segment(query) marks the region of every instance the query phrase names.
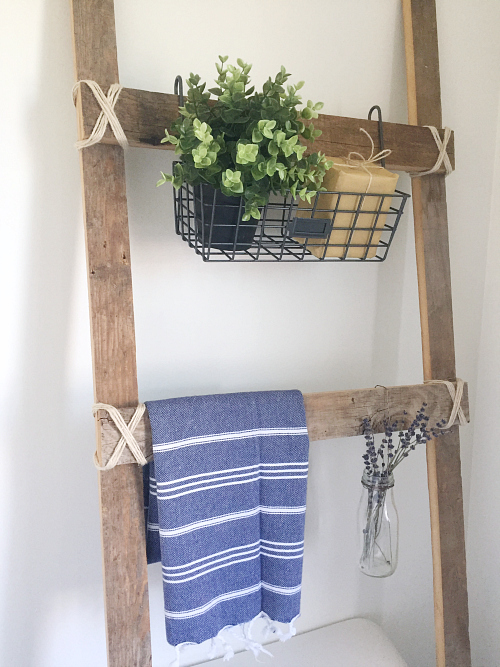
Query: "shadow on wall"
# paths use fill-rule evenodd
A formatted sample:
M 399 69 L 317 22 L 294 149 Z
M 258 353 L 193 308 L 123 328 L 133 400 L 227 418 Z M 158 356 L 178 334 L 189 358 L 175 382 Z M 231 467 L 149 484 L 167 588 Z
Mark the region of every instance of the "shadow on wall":
M 1 639 L 2 664 L 20 667 L 70 664 L 75 667 L 79 659 L 75 646 L 85 644 L 85 664 L 104 665 L 105 657 L 102 605 L 96 474 L 90 463 L 94 437 L 92 419 L 82 420 L 83 411 L 71 410 L 70 343 L 76 250 L 81 251 L 81 215 L 74 215 L 79 211 L 80 189 L 77 160 L 73 146 L 76 136 L 70 92 L 73 82 L 69 3 L 46 2 L 43 23 L 37 29 L 44 36 L 41 50 L 38 94 L 26 112 L 25 136 L 32 150 L 32 172 L 26 175 L 27 190 L 32 198 L 29 243 L 26 253 L 27 278 L 25 291 L 27 295 L 20 355 L 23 365 L 19 372 L 19 392 L 11 415 L 12 489 L 11 504 L 8 510 L 11 529 L 6 572 L 5 617 Z M 71 606 L 79 614 L 85 598 L 91 614 L 97 616 L 93 640 L 88 637 L 89 624 L 72 622 L 70 618 Z M 92 399 L 90 383 L 79 390 L 80 405 L 87 405 L 89 413 Z M 54 647 L 65 655 L 49 657 Z M 51 635 L 55 630 L 63 635 L 56 642 Z M 92 641 L 99 649 L 92 661 Z

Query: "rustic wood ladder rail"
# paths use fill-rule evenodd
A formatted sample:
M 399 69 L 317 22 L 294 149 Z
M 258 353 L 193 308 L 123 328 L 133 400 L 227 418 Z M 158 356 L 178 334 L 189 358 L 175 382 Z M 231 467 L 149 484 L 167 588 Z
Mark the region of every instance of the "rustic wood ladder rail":
M 95 400 L 122 408 L 126 416 L 138 402 L 134 322 L 123 151 L 108 130 L 101 143 L 80 151 L 85 216 Z M 137 464 L 124 464 L 99 475 L 108 667 L 147 667 L 151 665 L 150 633 L 141 472 Z M 437 444 L 429 443 L 427 452 L 432 538 L 437 667 L 470 667 L 463 508 L 458 427 L 454 426 Z M 413 199 L 424 370 L 424 379 L 455 379 L 455 362 L 445 186 L 444 174 L 440 173 L 413 180 Z M 409 125 L 384 123 L 386 144 L 393 152 L 386 166 L 405 171 L 425 171 L 433 165 L 438 153 L 430 133 L 423 125 L 442 126 L 435 0 L 402 0 L 406 49 Z M 358 434 L 362 417 L 387 408 L 396 416 L 406 405 L 428 400 L 432 415 L 447 416 L 452 403 L 444 386 L 419 385 L 402 387 L 306 395 L 307 418 L 312 440 Z M 93 79 L 106 91 L 110 84 L 119 82 L 113 0 L 72 0 L 72 9 L 76 80 Z M 177 114 L 177 99 L 172 95 L 124 89 L 115 109 L 131 145 L 158 148 L 164 130 Z M 358 127 L 364 127 L 375 137 L 375 122 L 322 115 L 317 124 L 324 132 L 316 147 L 334 156 L 369 147 Z M 87 138 L 100 111 L 90 92 L 83 86 L 77 100 L 79 139 Z M 96 426 L 98 450 L 105 458 L 117 435 L 104 414 L 97 414 Z M 148 447 L 147 420 L 140 427 L 143 447 Z M 449 155 L 454 164 L 453 139 L 449 145 Z M 467 393 L 461 403 L 467 415 Z

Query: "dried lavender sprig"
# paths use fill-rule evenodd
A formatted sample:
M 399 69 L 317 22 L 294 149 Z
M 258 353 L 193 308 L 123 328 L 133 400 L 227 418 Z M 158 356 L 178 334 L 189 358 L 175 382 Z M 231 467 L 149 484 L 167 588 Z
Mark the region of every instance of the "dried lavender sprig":
M 366 443 L 366 451 L 363 458 L 366 473 L 370 476 L 388 477 L 404 458 L 420 444 L 425 444 L 433 438 L 438 437 L 444 433 L 443 428 L 447 421 L 443 419 L 437 422 L 433 427 L 429 428 L 428 424 L 430 419 L 426 412 L 427 404 L 424 402 L 407 428 L 404 421 L 385 419 L 383 423 L 384 435 L 377 449 L 374 432 L 369 418 L 363 418 L 363 432 Z M 403 415 L 407 415 L 406 410 Z

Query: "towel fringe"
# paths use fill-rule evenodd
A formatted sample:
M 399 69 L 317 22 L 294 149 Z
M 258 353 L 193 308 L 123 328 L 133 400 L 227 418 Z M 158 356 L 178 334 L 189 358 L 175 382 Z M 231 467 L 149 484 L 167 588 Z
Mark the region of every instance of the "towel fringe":
M 245 649 L 252 652 L 256 659 L 261 653 L 269 655 L 270 657 L 274 656 L 258 642 L 253 639 L 251 634 L 254 622 L 258 619 L 264 617 L 264 612 L 260 612 L 253 620 L 246 624 L 243 624 L 242 628 L 243 634 L 243 640 L 245 645 Z
M 222 635 L 223 632 L 228 631 L 232 633 L 236 626 L 229 626 L 229 625 L 222 628 L 215 637 L 211 638 L 211 647 L 207 657 L 211 660 L 215 658 L 219 652 L 223 652 L 223 660 L 227 661 L 234 657 L 234 650 L 232 646 Z
M 266 639 L 270 634 L 274 634 L 282 642 L 287 641 L 296 635 L 295 621 L 299 618 L 300 614 L 294 617 L 289 623 L 287 632 L 283 632 L 278 625 L 276 621 L 271 620 L 266 613 L 263 617 L 266 622 L 266 626 L 265 630 L 266 634 Z
M 284 642 L 290 639 L 294 636 L 295 636 L 297 631 L 295 627 L 295 621 L 299 618 L 300 614 L 295 617 L 291 621 L 288 626 L 288 632 L 284 633 L 280 633 L 283 635 L 279 637 L 279 638 L 281 642 Z
M 230 661 L 234 656 L 235 652 L 233 646 L 229 643 L 228 639 L 234 639 L 238 641 L 243 642 L 245 650 L 251 651 L 256 658 L 263 654 L 273 657 L 273 654 L 257 641 L 252 636 L 253 627 L 255 622 L 260 619 L 264 620 L 266 624 L 264 630 L 266 640 L 271 634 L 276 636 L 282 643 L 296 635 L 295 621 L 300 617 L 300 614 L 293 618 L 288 624 L 288 630 L 284 632 L 279 626 L 278 622 L 271 620 L 267 613 L 261 611 L 249 622 L 233 626 L 229 625 L 222 628 L 215 637 L 212 638 L 210 648 L 207 654 L 207 659 L 212 660 L 222 654 L 223 661 Z M 180 661 L 182 653 L 186 647 L 195 644 L 191 642 L 185 642 L 175 646 L 176 656 L 168 667 L 180 667 Z M 227 633 L 229 638 L 223 636 L 223 633 Z
M 181 654 L 185 649 L 187 646 L 194 645 L 194 643 L 192 642 L 184 642 L 180 644 L 179 644 L 174 647 L 175 649 L 175 655 L 176 653 L 174 660 L 170 663 L 169 667 L 180 667 L 180 660 Z

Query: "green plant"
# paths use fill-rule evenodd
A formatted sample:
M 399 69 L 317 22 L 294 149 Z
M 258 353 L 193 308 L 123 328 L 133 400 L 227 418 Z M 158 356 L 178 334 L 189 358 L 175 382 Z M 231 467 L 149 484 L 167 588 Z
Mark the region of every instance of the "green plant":
M 270 77 L 264 84 L 262 92 L 256 92 L 253 86 L 249 87 L 251 66 L 238 59 L 238 67 L 226 63 L 227 57 L 219 56 L 217 86 L 206 91 L 206 83 L 200 83 L 200 77 L 191 73 L 187 82 L 189 87 L 185 106 L 179 109 L 180 115 L 162 141 L 174 144 L 176 154 L 181 155 L 181 162 L 175 165 L 171 175 L 163 173 L 158 185 L 169 182 L 178 190 L 184 182 L 194 185 L 208 183 L 228 196 L 243 196 L 245 204 L 244 220 L 261 218 L 259 208 L 267 204 L 270 193 L 292 194 L 310 202 L 319 190 L 325 173 L 332 165 L 321 152 L 303 156 L 307 148 L 299 142 L 299 137 L 312 141 L 322 133 L 312 125 L 304 122 L 316 118 L 323 104 L 310 101 L 300 110 L 301 98 L 296 92 L 305 84 L 283 86 L 290 76 L 283 66 L 273 81 Z M 210 101 L 211 93 L 216 97 L 216 101 Z

